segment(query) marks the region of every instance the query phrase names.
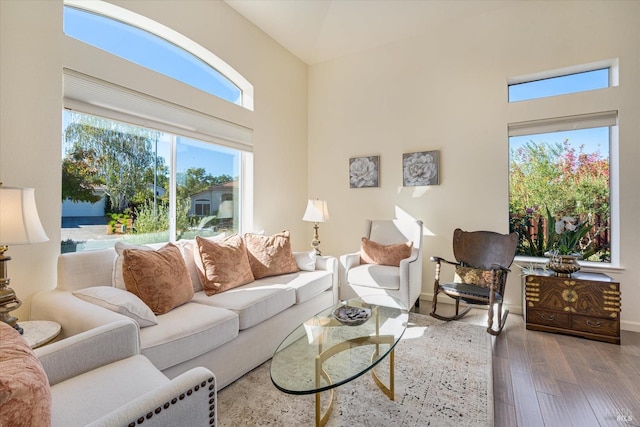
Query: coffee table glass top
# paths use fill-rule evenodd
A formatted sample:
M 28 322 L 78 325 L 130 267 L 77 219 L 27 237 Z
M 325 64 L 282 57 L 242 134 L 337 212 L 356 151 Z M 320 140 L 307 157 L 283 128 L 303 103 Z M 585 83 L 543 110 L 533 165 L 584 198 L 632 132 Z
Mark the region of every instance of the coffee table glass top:
M 316 393 L 342 385 L 367 372 L 390 353 L 403 335 L 408 321 L 408 312 L 404 304 L 398 299 L 383 294 L 352 299 L 323 310 L 295 329 L 278 347 L 271 361 L 271 379 L 275 386 L 282 391 L 291 394 L 305 394 Z M 354 315 L 354 320 L 358 318 L 359 307 L 370 311 L 370 318 L 360 325 L 342 324 L 333 314 L 338 308 L 343 314 Z M 347 323 L 359 323 L 358 319 Z

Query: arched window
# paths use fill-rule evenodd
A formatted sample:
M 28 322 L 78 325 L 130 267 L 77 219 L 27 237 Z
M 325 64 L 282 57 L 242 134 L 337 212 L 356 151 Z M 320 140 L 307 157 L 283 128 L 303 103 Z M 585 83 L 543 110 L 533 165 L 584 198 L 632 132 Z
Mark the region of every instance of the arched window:
M 212 53 L 192 40 L 163 25 L 134 13 L 105 2 L 88 2 L 73 0 L 66 0 L 64 10 L 64 33 L 69 36 L 137 64 L 192 86 L 198 89 L 249 109 L 253 109 L 253 88 L 244 78 L 231 67 Z

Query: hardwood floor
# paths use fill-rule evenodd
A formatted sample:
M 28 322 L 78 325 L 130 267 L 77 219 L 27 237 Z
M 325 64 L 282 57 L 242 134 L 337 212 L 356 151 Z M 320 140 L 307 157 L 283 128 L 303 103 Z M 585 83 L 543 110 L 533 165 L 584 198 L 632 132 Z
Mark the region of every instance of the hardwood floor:
M 640 333 L 621 331 L 621 345 L 610 344 L 571 336 L 526 330 L 522 315 L 510 313 L 505 328 L 499 337 L 493 337 L 494 419 L 497 427 L 532 426 L 564 427 L 617 426 L 640 426 Z M 460 321 L 486 325 L 487 310 L 474 309 Z M 416 312 L 428 314 L 431 308 L 430 301 L 422 301 Z M 440 304 L 438 309 L 452 309 L 448 305 Z

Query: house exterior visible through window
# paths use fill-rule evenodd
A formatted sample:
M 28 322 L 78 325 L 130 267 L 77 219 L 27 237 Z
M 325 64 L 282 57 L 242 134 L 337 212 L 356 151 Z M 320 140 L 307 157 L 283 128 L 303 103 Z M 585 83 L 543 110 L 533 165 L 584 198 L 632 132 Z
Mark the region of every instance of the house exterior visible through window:
M 224 231 L 239 232 L 243 222 L 251 215 L 243 210 L 243 200 L 251 196 L 251 183 L 243 180 L 252 167 L 251 130 L 185 104 L 185 107 L 89 75 L 85 73 L 64 68 L 64 89 L 62 183 L 62 252 L 90 250 L 113 246 L 118 241 L 141 244 L 216 235 Z M 205 96 L 215 96 L 251 109 L 253 88 L 242 77 L 200 46 L 167 28 L 106 2 L 84 2 L 65 0 L 65 33 L 92 46 L 133 62 L 145 73 L 160 73 L 206 92 Z M 229 72 L 230 78 L 208 63 L 212 57 L 220 68 Z M 139 28 L 131 22 L 143 23 L 150 28 Z M 102 16 L 103 8 L 115 16 Z

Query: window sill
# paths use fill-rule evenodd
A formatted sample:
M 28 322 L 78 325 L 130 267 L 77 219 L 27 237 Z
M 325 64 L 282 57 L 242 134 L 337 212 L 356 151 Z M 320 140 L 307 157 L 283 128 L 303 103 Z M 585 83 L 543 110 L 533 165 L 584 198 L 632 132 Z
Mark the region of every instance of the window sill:
M 577 261 L 581 266 L 581 271 L 590 272 L 620 274 L 626 270 L 622 267 L 609 263 L 601 263 L 585 261 Z M 544 258 L 525 256 L 516 256 L 513 264 L 523 270 L 538 268 L 544 268 L 549 259 Z

